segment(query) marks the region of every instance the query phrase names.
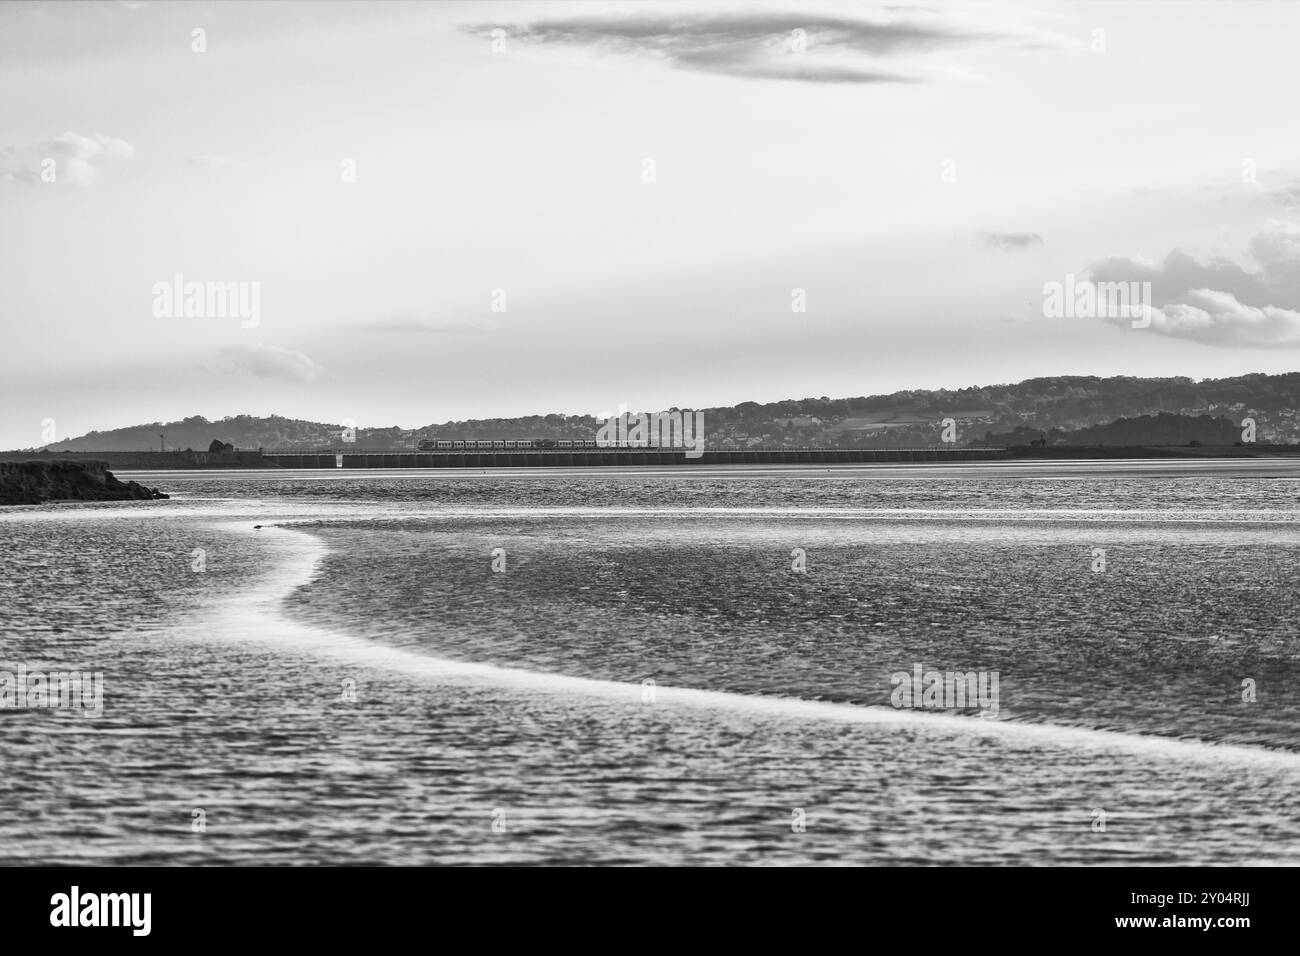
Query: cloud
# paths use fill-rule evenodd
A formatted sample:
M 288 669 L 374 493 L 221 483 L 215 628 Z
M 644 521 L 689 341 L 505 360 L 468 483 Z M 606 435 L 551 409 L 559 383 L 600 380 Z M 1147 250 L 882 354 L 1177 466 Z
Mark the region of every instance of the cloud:
M 1041 235 L 1034 233 L 998 232 L 984 230 L 978 234 L 982 244 L 987 248 L 1003 251 L 1021 251 L 1036 246 L 1042 245 L 1044 241 Z
M 56 137 L 23 147 L 9 146 L 0 149 L 0 180 L 30 183 L 66 182 L 81 186 L 90 186 L 98 180 L 105 168 L 116 162 L 128 160 L 134 156 L 134 148 L 129 142 L 100 135 L 85 136 L 69 131 Z
M 948 52 L 959 46 L 1011 41 L 1025 49 L 1058 45 L 1049 35 L 987 20 L 957 26 L 955 17 L 940 18 L 919 7 L 900 15 L 897 8 L 879 8 L 855 17 L 795 9 L 787 13 L 749 9 L 715 13 L 644 11 L 622 16 L 585 15 L 541 20 L 508 28 L 480 23 L 464 29 L 477 35 L 501 28 L 508 42 L 590 48 L 602 53 L 641 55 L 664 61 L 673 67 L 736 77 L 824 83 L 916 83 L 924 78 L 917 64 L 883 66 L 881 60 Z
M 1267 194 L 1271 201 L 1288 209 L 1300 208 L 1300 181 L 1294 181 L 1286 185 L 1272 189 Z
M 249 373 L 258 378 L 293 383 L 304 383 L 317 380 L 323 373 L 324 368 L 302 352 L 257 343 L 249 345 L 237 345 L 222 349 L 221 355 L 232 362 L 237 370 Z
M 1093 264 L 1089 274 L 1093 282 L 1150 282 L 1153 311 L 1149 332 L 1225 347 L 1300 347 L 1300 223 L 1276 222 L 1252 238 L 1248 249 L 1258 268 L 1252 270 L 1221 256 L 1202 262 L 1181 249 L 1175 249 L 1159 264 L 1115 256 Z M 1129 325 L 1129 319 L 1113 319 L 1118 324 Z
M 1229 293 L 1206 289 L 1190 290 L 1185 302 L 1168 304 L 1152 312 L 1150 329 L 1160 334 L 1216 345 L 1232 347 L 1300 347 L 1300 312 L 1275 306 L 1255 307 L 1242 304 Z

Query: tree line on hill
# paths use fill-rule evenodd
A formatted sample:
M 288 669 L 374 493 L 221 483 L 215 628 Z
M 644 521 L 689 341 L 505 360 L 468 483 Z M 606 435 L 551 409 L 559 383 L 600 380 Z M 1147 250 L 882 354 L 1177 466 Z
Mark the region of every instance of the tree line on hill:
M 1194 417 L 1165 413 L 1121 419 L 1112 422 L 1070 431 L 1055 428 L 1044 431 L 1023 426 L 1006 433 L 986 433 L 983 441 L 991 445 L 1014 446 L 1056 445 L 1093 446 L 1207 445 L 1234 445 L 1242 442 L 1241 428 L 1231 420 L 1203 415 Z
M 945 418 L 956 422 L 959 445 L 977 441 L 1016 444 L 1028 436 L 1086 444 L 1140 444 L 1231 443 L 1239 439 L 1243 417 L 1256 420 L 1259 441 L 1300 442 L 1296 405 L 1300 392 L 1299 372 L 1276 375 L 1256 374 L 1220 379 L 1067 376 L 1032 378 L 1018 383 L 947 390 L 905 390 L 887 394 L 834 399 L 826 396 L 703 409 L 706 443 L 716 448 L 823 446 L 858 447 L 895 447 L 939 444 Z M 151 423 L 89 434 L 47 446 L 48 451 L 121 451 L 158 449 L 213 448 L 213 439 L 241 450 L 334 448 L 411 449 L 422 439 L 530 439 L 592 438 L 603 423 L 594 416 L 554 414 L 444 422 L 411 429 L 398 427 L 345 429 L 343 425 L 280 417 L 230 416 L 214 422 L 197 415 L 171 423 Z

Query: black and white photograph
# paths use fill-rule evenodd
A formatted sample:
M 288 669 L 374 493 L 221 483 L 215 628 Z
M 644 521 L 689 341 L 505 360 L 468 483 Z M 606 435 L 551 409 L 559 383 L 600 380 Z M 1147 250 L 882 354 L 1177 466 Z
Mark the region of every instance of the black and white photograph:
M 308 868 L 829 868 L 990 871 L 1170 872 L 1079 907 L 1112 937 L 1200 933 L 1225 947 L 1252 939 L 1249 887 L 1215 870 L 1300 865 L 1300 156 L 1291 107 L 1300 84 L 1300 4 L 1265 0 L 922 0 L 916 3 L 849 0 L 197 0 L 32 0 L 0 4 L 0 871 L 54 881 L 23 921 L 132 939 L 181 916 L 131 885 L 185 886 L 191 871 L 276 872 L 287 893 Z

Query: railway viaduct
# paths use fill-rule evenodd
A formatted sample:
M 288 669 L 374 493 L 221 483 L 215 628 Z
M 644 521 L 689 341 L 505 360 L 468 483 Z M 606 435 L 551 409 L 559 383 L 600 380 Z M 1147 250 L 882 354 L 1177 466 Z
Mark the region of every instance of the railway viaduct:
M 683 450 L 637 447 L 562 449 L 467 449 L 422 451 L 361 450 L 263 451 L 262 458 L 283 468 L 434 468 L 583 467 L 645 465 L 795 464 L 1003 460 L 1010 457 L 1008 449 L 938 446 L 922 448 L 881 449 L 799 448 L 730 450 L 707 450 L 695 458 L 687 458 Z

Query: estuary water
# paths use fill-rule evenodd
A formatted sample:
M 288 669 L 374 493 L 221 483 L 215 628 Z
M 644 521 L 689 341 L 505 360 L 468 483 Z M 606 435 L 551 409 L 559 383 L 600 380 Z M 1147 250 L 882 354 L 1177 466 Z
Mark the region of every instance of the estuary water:
M 0 708 L 0 863 L 335 864 L 1275 864 L 1300 862 L 1300 467 L 1255 461 L 745 469 L 123 473 L 173 494 L 171 501 L 0 508 L 0 672 L 102 672 L 102 714 L 67 708 Z M 972 675 L 982 694 L 955 701 L 950 687 L 918 694 L 928 675 Z

